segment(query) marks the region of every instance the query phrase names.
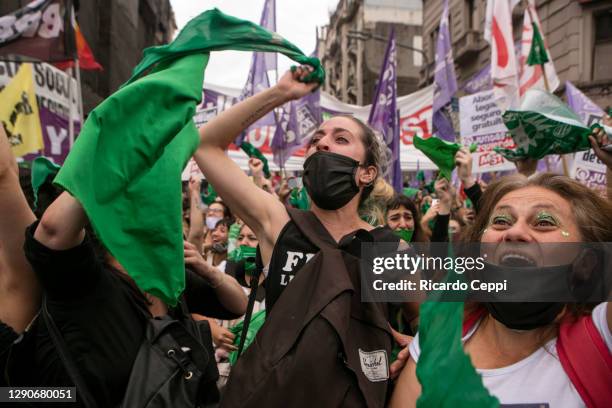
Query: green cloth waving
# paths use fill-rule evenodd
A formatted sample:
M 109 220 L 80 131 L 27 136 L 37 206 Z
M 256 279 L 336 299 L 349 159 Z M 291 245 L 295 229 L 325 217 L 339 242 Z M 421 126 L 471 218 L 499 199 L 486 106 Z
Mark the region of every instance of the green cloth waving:
M 251 143 L 243 141 L 239 147 L 246 153 L 249 158 L 256 158 L 263 162 L 263 173 L 266 178 L 270 178 L 271 174 L 269 168 L 267 159 L 260 150 L 254 147 Z
M 448 301 L 443 299 L 465 299 L 467 293 L 448 291 L 434 291 L 429 294 L 426 302 L 421 305 L 419 315 L 419 326 L 418 339 L 421 352 L 417 363 L 416 374 L 422 389 L 421 395 L 417 401 L 417 407 L 464 408 L 478 407 L 483 408 L 499 407 L 499 401 L 484 387 L 481 376 L 477 373 L 470 360 L 464 351 L 461 339 L 464 307 L 464 303 L 460 301 Z M 457 274 L 451 269 L 446 277 L 445 282 L 457 280 L 465 282 L 464 274 Z M 449 245 L 449 257 L 454 257 L 452 247 Z
M 39 189 L 45 182 L 49 177 L 54 176 L 58 173 L 60 166 L 54 163 L 49 159 L 43 156 L 39 156 L 33 160 L 31 170 L 31 183 L 33 191 L 34 200 L 33 204 L 35 209 L 37 208 L 38 194 Z
M 303 187 L 299 189 L 295 188 L 291 190 L 289 199 L 289 203 L 295 208 L 302 210 L 310 210 L 310 203 L 306 189 Z
M 431 137 L 427 139 L 422 139 L 418 136 L 414 136 L 413 141 L 415 148 L 423 152 L 440 170 L 440 176 L 445 178 L 451 182 L 451 174 L 455 166 L 455 156 L 462 146 L 456 143 L 450 143 L 436 137 Z M 478 146 L 474 145 L 470 145 L 470 152 L 474 152 Z
M 256 335 L 265 322 L 265 317 L 266 315 L 265 310 L 260 310 L 252 315 L 246 335 L 243 352 L 251 345 L 254 340 Z M 229 329 L 235 336 L 234 343 L 235 347 L 239 347 L 244 323 L 244 320 Z M 232 366 L 235 364 L 238 358 L 238 351 L 232 351 L 229 356 L 229 361 Z
M 547 92 L 536 89 L 531 89 L 526 92 L 525 97 L 520 109 L 506 111 L 503 115 L 504 123 L 509 130 L 516 145 L 516 149 L 512 150 L 499 147 L 493 149 L 509 160 L 514 161 L 528 158 L 539 159 L 552 154 L 564 154 L 587 150 L 591 148 L 588 136 L 592 133 L 592 129 L 600 125 L 594 125 L 590 128 L 583 125 L 579 117 L 557 97 Z
M 214 8 L 191 20 L 171 44 L 146 49 L 142 60 L 127 83 L 92 111 L 55 182 L 76 197 L 83 206 L 97 234 L 106 247 L 133 278 L 141 289 L 160 298 L 169 305 L 175 305 L 184 288 L 185 279 L 183 254 L 181 184 L 181 171 L 197 147 L 199 137 L 193 121 L 196 106 L 201 100 L 204 71 L 211 51 L 228 50 L 245 50 L 279 52 L 301 63 L 315 66 L 310 79 L 321 80 L 324 75 L 319 60 L 302 55 L 299 49 L 282 38 L 250 22 L 231 17 Z
M 209 206 L 211 204 L 215 201 L 218 195 L 217 194 L 213 187 L 210 183 L 207 184 L 206 193 L 203 192 L 199 195 L 201 195 L 202 202 Z

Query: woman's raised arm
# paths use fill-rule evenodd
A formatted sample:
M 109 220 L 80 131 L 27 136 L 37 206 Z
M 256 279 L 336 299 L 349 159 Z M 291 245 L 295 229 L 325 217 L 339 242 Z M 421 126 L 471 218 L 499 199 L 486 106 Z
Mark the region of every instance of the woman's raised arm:
M 0 290 L 0 320 L 11 327 L 17 332 L 23 331 L 36 313 L 40 299 L 40 293 L 38 281 L 26 259 L 23 248 L 26 227 L 35 221 L 35 217 L 28 204 L 19 184 L 19 171 L 3 127 L 0 123 Z
M 276 198 L 255 186 L 248 177 L 226 154 L 225 150 L 239 134 L 260 118 L 277 107 L 291 100 L 300 98 L 318 87 L 317 83 L 299 83 L 311 70 L 307 67 L 300 67 L 294 71 L 285 73 L 277 85 L 251 97 L 223 112 L 200 128 L 200 145 L 193 157 L 208 180 L 223 199 L 235 213 L 249 225 L 260 239 L 264 260 L 268 257 L 278 234 L 289 218 L 283 205 Z

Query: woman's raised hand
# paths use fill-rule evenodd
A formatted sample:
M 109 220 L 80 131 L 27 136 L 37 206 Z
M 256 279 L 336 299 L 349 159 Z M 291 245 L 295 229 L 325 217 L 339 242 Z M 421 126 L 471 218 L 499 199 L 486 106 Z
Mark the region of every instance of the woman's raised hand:
M 312 72 L 313 72 L 313 68 L 307 65 L 299 66 L 292 70 L 287 71 L 280 79 L 275 87 L 284 94 L 288 101 L 298 99 L 315 90 L 320 84 L 317 82 L 308 82 L 310 83 L 299 82 Z

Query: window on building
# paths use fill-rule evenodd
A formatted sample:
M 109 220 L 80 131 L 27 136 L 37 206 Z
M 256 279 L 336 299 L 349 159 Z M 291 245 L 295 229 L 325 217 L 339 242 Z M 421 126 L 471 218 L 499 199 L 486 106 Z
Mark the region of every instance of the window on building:
M 415 51 L 413 51 L 413 65 L 417 67 L 419 67 L 423 64 L 421 52 Z M 418 35 L 415 35 L 412 40 L 413 45 L 412 43 L 413 48 L 420 50 L 422 50 L 422 37 Z
M 609 56 L 612 55 L 612 7 L 608 10 L 594 15 L 595 29 L 594 49 L 593 54 L 593 80 L 601 80 L 612 79 L 612 71 L 609 66 Z

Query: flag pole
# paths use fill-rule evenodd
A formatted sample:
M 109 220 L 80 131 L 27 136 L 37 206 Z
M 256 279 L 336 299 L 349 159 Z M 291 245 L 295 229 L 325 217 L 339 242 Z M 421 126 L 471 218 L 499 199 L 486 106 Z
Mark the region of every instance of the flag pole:
M 83 121 L 83 117 L 84 113 L 83 110 L 82 93 L 81 80 L 80 67 L 80 63 L 78 58 L 77 56 L 75 63 L 75 68 L 77 84 L 77 100 L 79 112 L 78 111 L 80 123 L 82 127 Z
M 544 82 L 545 90 L 549 93 L 551 92 L 546 73 L 545 63 L 540 64 L 540 65 Z M 561 158 L 564 176 L 569 176 L 568 166 L 567 161 L 565 155 L 561 155 L 560 154 Z M 536 20 L 535 20 L 531 9 L 529 0 L 525 0 L 527 10 L 532 23 L 532 26 L 536 26 Z M 550 166 L 548 160 L 546 162 L 548 171 L 550 171 Z M 535 29 L 533 34 L 535 37 Z M 533 37 L 532 40 L 533 42 Z
M 70 74 L 69 89 L 70 91 L 69 96 L 70 100 L 69 104 L 68 121 L 68 131 L 69 135 L 70 149 L 72 148 L 75 139 L 74 134 L 74 124 L 73 117 L 74 109 L 78 109 L 75 106 L 76 101 L 73 101 L 72 94 L 72 87 L 73 72 L 75 68 L 74 66 L 70 68 Z

